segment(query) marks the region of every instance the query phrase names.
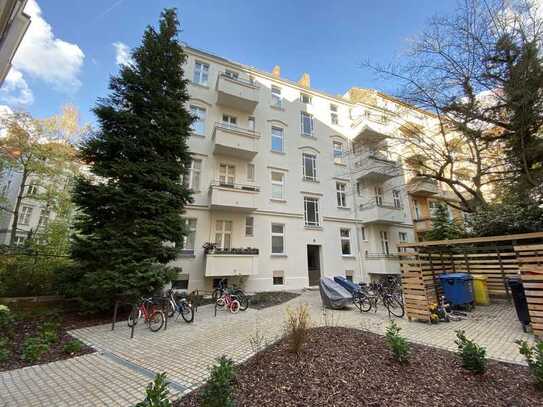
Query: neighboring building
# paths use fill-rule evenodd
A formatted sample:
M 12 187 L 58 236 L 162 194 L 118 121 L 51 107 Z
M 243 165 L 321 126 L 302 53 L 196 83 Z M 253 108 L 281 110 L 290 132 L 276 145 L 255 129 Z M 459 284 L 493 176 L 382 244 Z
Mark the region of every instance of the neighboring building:
M 344 96 L 333 96 L 310 88 L 310 75 L 304 74 L 298 83 L 280 77 L 280 67 L 275 67 L 272 73 L 263 72 L 186 46 L 188 57 L 184 72 L 191 81 L 189 108 L 197 119 L 193 126 L 194 133 L 189 142 L 193 158 L 191 171 L 184 181 L 194 192 L 194 203 L 188 206 L 185 215 L 189 230 L 182 256 L 173 263 L 183 269 L 174 287 L 193 289 L 209 289 L 221 278 L 227 278 L 232 282 L 242 277 L 245 288 L 250 291 L 297 289 L 318 284 L 319 277 L 343 275 L 356 281 L 366 281 L 388 274 L 399 274 L 398 243 L 415 240 L 408 192 L 401 163 L 394 160 L 386 140 L 401 127 L 397 120 L 390 120 L 396 113 L 394 103 L 384 107 L 358 100 L 357 95 L 366 90 L 352 89 Z M 424 122 L 427 116 L 411 108 L 412 120 Z M 215 242 L 220 249 L 206 253 L 202 246 L 207 242 Z
M 11 67 L 12 60 L 29 26 L 31 21 L 30 17 L 23 11 L 27 1 L 25 0 L 0 0 L 0 86 L 2 85 Z

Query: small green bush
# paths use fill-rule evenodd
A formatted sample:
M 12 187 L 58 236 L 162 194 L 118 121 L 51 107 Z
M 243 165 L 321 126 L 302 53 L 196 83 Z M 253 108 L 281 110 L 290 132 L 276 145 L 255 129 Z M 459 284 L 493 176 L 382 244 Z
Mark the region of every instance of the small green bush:
M 466 338 L 464 330 L 460 330 L 456 331 L 457 339 L 455 342 L 458 347 L 458 354 L 461 358 L 463 363 L 463 367 L 475 373 L 485 373 L 487 361 L 486 356 L 486 349 L 478 345 L 473 341 Z
M 12 330 L 14 321 L 14 318 L 12 313 L 8 307 L 4 305 L 0 305 L 0 331 L 3 332 L 8 332 Z
M 170 407 L 171 403 L 168 397 L 169 391 L 168 387 L 168 383 L 166 380 L 166 373 L 156 374 L 154 381 L 149 384 L 146 389 L 146 396 L 144 400 L 136 405 L 135 407 Z
M 46 322 L 41 325 L 40 330 L 40 334 L 44 341 L 49 344 L 53 344 L 59 341 L 59 337 L 59 333 L 58 333 L 60 326 L 57 322 Z
M 65 353 L 70 354 L 76 353 L 80 352 L 83 346 L 83 345 L 80 341 L 76 339 L 72 339 L 64 345 L 63 349 Z
M 409 354 L 409 346 L 407 340 L 399 334 L 402 329 L 392 320 L 386 330 L 386 340 L 388 345 L 391 350 L 394 357 L 399 363 L 404 364 L 408 362 Z
M 537 386 L 541 389 L 543 389 L 543 341 L 537 341 L 535 345 L 530 346 L 527 341 L 523 340 L 517 340 L 516 342 L 519 346 L 519 352 L 525 357 L 529 367 L 530 371 L 534 377 L 536 381 Z
M 0 363 L 5 361 L 9 358 L 10 352 L 7 348 L 8 343 L 8 339 L 6 338 L 0 338 Z
M 210 377 L 201 395 L 201 407 L 234 407 L 234 402 L 232 398 L 232 381 L 234 377 L 235 370 L 233 361 L 223 356 L 218 359 L 218 363 L 211 369 Z
M 43 354 L 49 350 L 49 344 L 40 337 L 30 337 L 25 340 L 23 344 L 23 348 L 22 359 L 29 362 L 35 362 L 39 360 Z

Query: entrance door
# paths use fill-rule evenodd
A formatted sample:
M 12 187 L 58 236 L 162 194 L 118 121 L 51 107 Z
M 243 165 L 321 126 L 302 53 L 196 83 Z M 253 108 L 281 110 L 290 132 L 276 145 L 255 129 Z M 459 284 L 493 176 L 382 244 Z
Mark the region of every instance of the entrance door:
M 320 279 L 321 275 L 320 264 L 320 245 L 307 245 L 308 272 L 309 282 L 309 286 L 318 286 Z

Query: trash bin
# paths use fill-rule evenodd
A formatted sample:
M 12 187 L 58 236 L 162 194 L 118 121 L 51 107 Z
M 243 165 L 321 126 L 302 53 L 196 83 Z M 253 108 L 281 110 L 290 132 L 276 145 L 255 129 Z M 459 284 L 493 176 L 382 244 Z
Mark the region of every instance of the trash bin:
M 439 275 L 440 282 L 444 292 L 445 297 L 450 304 L 454 306 L 464 306 L 466 309 L 471 310 L 473 302 L 472 276 L 466 273 L 448 273 Z
M 509 277 L 507 281 L 510 288 L 518 318 L 522 325 L 523 331 L 526 332 L 526 328 L 530 321 L 529 313 L 525 294 L 523 285 L 520 277 Z
M 490 303 L 487 285 L 487 277 L 483 275 L 472 275 L 473 281 L 473 292 L 475 304 L 480 305 L 489 305 Z

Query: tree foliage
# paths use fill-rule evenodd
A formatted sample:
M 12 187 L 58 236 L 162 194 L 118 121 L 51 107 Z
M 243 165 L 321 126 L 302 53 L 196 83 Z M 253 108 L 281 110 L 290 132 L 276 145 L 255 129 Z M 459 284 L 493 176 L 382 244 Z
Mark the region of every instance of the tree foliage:
M 464 233 L 463 229 L 455 219 L 450 219 L 448 209 L 445 203 L 437 206 L 432 217 L 432 229 L 425 233 L 424 238 L 426 240 L 444 240 L 457 239 L 463 237 Z
M 178 40 L 178 22 L 175 10 L 169 9 L 162 12 L 158 31 L 151 27 L 146 29 L 140 46 L 132 52 L 132 62 L 121 67 L 119 75 L 112 77 L 109 87 L 111 94 L 106 98 L 100 99 L 94 111 L 98 119 L 99 130 L 84 142 L 81 148 L 81 159 L 90 165 L 91 176 L 77 178 L 74 200 L 79 209 L 71 255 L 80 263 L 80 269 L 70 277 L 78 280 L 81 298 L 103 306 L 109 304 L 115 294 L 130 292 L 138 294 L 151 291 L 163 285 L 170 276 L 166 267 L 162 266 L 175 258 L 185 233 L 182 215 L 184 206 L 191 201 L 191 193 L 180 181 L 190 164 L 191 160 L 186 141 L 190 134 L 190 126 L 193 119 L 184 106 L 189 99 L 182 67 L 186 57 Z

